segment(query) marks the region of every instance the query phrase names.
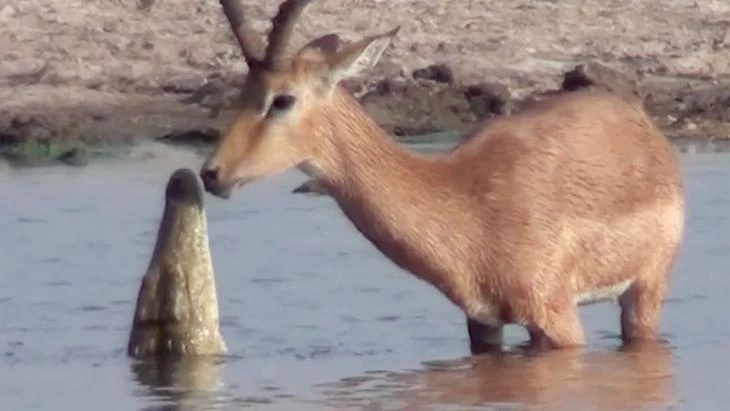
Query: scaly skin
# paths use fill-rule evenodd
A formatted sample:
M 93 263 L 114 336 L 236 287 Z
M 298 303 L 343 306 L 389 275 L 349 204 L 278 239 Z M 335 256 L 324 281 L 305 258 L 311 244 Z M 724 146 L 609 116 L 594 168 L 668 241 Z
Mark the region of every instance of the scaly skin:
M 159 228 L 155 248 L 139 290 L 134 318 L 127 348 L 128 356 L 137 358 L 167 355 L 213 355 L 227 353 L 227 348 L 219 329 L 219 315 L 214 273 L 209 247 L 206 216 L 203 204 L 203 193 L 195 173 L 187 169 L 179 169 L 172 174 L 167 184 L 164 213 Z

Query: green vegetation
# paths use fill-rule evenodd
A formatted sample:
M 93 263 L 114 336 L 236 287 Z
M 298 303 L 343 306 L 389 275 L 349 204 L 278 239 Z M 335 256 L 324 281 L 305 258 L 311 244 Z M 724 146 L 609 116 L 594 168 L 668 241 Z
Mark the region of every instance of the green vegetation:
M 14 165 L 19 166 L 37 166 L 50 165 L 61 162 L 73 165 L 80 166 L 85 165 L 87 160 L 86 150 L 84 146 L 78 143 L 67 143 L 44 140 L 28 140 L 15 145 L 8 145 L 4 147 L 0 147 L 0 156 L 4 157 Z
M 63 164 L 80 167 L 87 165 L 92 159 L 109 158 L 123 158 L 131 148 L 129 144 L 111 144 L 100 142 L 91 146 L 79 141 L 54 141 L 30 139 L 16 144 L 0 145 L 0 158 L 6 159 L 12 166 L 21 167 L 33 167 L 57 165 Z

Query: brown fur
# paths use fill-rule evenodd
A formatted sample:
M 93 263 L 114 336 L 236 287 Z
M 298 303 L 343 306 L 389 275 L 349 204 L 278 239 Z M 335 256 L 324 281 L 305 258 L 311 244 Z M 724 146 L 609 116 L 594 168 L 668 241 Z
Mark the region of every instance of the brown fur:
M 287 69 L 252 69 L 245 91 L 246 105 L 201 171 L 207 191 L 228 198 L 235 187 L 297 167 L 321 181 L 355 227 L 394 263 L 433 285 L 466 313 L 473 352 L 479 352 L 500 345 L 503 324 L 525 325 L 534 344 L 558 348 L 584 344 L 584 337 L 576 306 L 606 298 L 578 298 L 612 288 L 604 297 L 620 297 L 623 340 L 655 339 L 668 279 L 682 237 L 684 221 L 684 193 L 678 162 L 669 143 L 637 103 L 603 91 L 587 90 L 559 94 L 510 116 L 493 119 L 475 131 L 473 136 L 450 152 L 438 157 L 424 157 L 401 148 L 368 116 L 354 98 L 337 85 L 345 68 L 372 66 L 395 31 L 367 38 L 340 51 L 323 51 L 304 46 Z M 284 91 L 298 98 L 292 110 L 275 115 L 266 114 L 268 100 Z

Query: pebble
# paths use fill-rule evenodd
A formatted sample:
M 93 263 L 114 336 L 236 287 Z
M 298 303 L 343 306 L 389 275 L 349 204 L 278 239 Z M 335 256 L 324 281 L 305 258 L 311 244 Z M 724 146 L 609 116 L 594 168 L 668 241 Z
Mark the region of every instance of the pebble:
M 4 22 L 9 20 L 14 16 L 16 11 L 15 8 L 10 5 L 3 6 L 5 7 L 0 8 L 0 21 Z

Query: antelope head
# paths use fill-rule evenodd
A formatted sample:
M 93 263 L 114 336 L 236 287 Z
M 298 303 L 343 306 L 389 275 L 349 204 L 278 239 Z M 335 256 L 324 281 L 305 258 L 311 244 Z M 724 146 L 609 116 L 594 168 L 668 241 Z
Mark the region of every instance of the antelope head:
M 201 169 L 200 174 L 206 191 L 221 198 L 229 198 L 234 189 L 250 182 L 278 174 L 295 167 L 315 175 L 319 160 L 333 151 L 335 136 L 322 130 L 337 119 L 331 117 L 336 102 L 333 97 L 341 80 L 359 74 L 375 65 L 400 27 L 384 33 L 368 37 L 340 49 L 338 35 L 328 34 L 310 41 L 289 58 L 284 51 L 292 36 L 294 23 L 311 0 L 286 0 L 281 4 L 272 24 L 265 51 L 262 37 L 254 32 L 237 0 L 220 0 L 224 12 L 233 30 L 249 69 L 241 94 L 241 110 Z

